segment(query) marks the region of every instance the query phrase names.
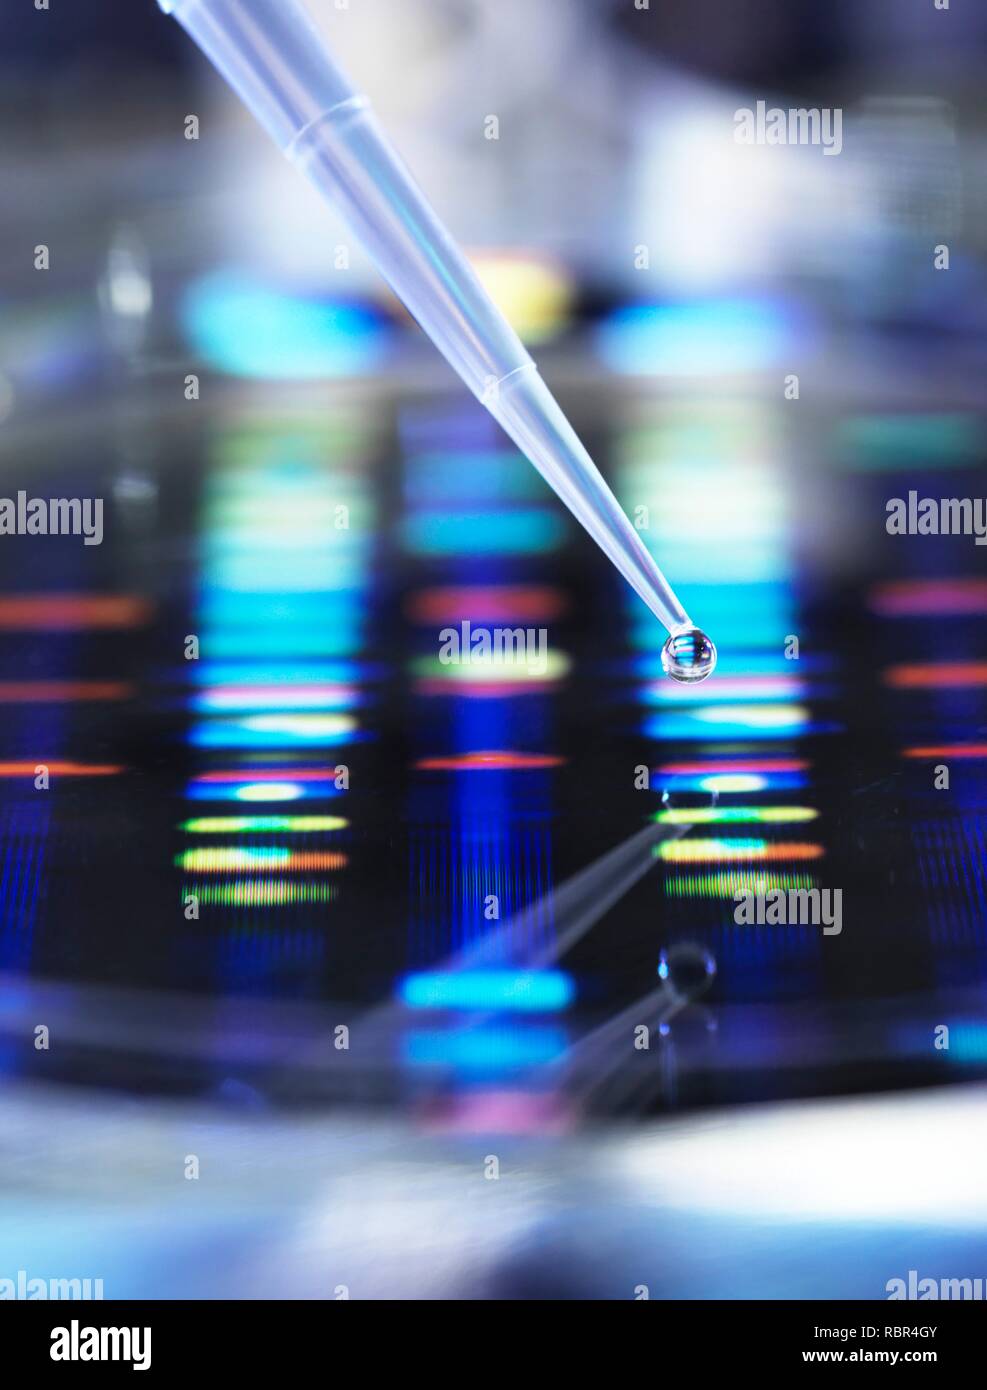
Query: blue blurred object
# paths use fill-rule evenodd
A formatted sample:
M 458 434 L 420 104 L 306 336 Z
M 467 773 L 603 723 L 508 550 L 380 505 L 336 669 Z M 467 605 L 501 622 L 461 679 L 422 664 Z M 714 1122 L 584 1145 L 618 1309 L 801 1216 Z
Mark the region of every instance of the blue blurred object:
M 232 271 L 217 271 L 192 282 L 183 295 L 179 316 L 190 346 L 208 364 L 231 375 L 269 379 L 305 380 L 368 373 L 378 369 L 386 358 L 389 335 L 381 316 L 354 302 L 289 294 Z

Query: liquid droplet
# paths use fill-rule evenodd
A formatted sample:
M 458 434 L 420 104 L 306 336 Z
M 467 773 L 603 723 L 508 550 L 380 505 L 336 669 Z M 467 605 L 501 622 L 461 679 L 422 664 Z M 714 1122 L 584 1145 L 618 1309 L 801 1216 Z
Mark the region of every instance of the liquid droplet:
M 711 674 L 716 664 L 717 654 L 713 643 L 700 629 L 687 629 L 671 635 L 664 644 L 661 655 L 662 666 L 665 672 L 678 682 L 691 683 L 702 681 Z
M 690 943 L 680 943 L 660 953 L 657 973 L 660 979 L 667 982 L 675 993 L 685 999 L 695 999 L 707 990 L 716 974 L 716 962 L 711 953 L 704 948 Z

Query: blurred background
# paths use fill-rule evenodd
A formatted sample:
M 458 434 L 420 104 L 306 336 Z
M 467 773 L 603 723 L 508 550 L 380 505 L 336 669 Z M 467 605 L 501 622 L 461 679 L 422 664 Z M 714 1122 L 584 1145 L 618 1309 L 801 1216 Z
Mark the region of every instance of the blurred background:
M 984 496 L 986 13 L 958 0 L 691 0 L 639 8 L 630 0 L 310 0 L 308 8 L 529 349 L 690 613 L 719 645 L 717 675 L 694 690 L 661 677 L 662 631 L 393 299 L 355 243 L 152 0 L 125 6 L 7 7 L 0 21 L 0 446 L 1 494 L 105 498 L 105 541 L 4 535 L 0 549 L 0 1277 L 102 1277 L 107 1297 L 474 1298 L 883 1298 L 890 1278 L 983 1276 L 987 1203 L 982 1167 L 986 1062 L 984 555 L 970 536 L 888 536 L 889 498 Z M 440 665 L 438 632 L 461 622 L 546 629 L 550 656 L 537 676 Z M 842 148 L 736 143 L 734 112 L 757 104 L 843 110 Z M 735 924 L 734 892 L 817 887 L 843 891 L 843 930 Z

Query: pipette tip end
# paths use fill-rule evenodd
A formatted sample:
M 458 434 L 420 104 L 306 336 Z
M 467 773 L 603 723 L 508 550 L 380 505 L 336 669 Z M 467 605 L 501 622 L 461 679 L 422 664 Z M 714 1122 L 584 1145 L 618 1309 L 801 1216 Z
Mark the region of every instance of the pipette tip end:
M 680 683 L 696 683 L 706 679 L 715 668 L 717 657 L 716 647 L 706 634 L 699 629 L 691 628 L 672 633 L 663 646 L 661 657 L 664 672 Z

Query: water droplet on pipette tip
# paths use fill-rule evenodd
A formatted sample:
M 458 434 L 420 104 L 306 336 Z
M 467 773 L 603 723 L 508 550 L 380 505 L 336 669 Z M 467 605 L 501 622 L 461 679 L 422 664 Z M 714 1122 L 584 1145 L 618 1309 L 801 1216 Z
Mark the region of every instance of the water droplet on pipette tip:
M 694 683 L 706 679 L 715 668 L 717 657 L 716 648 L 712 641 L 699 629 L 687 629 L 670 635 L 662 648 L 661 659 L 664 671 L 677 682 Z

